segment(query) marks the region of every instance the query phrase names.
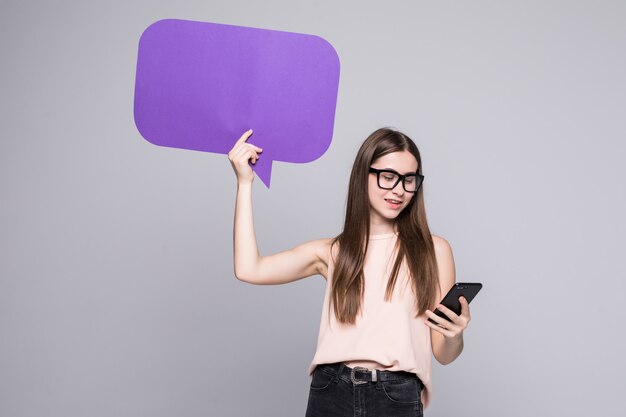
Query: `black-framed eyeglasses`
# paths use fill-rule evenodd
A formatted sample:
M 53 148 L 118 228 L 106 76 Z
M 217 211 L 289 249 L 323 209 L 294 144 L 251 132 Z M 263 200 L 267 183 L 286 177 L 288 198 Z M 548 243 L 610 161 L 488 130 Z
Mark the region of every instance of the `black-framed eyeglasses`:
M 369 172 L 377 174 L 377 181 L 379 188 L 389 190 L 394 189 L 401 180 L 402 182 L 404 190 L 411 193 L 417 192 L 424 179 L 424 176 L 418 173 L 402 175 L 395 171 L 387 169 L 377 169 L 370 167 Z

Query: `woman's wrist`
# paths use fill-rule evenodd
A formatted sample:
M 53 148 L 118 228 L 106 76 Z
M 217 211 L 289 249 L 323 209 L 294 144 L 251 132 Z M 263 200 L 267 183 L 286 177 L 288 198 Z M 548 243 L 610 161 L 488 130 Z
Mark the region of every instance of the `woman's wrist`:
M 463 346 L 463 334 L 462 332 L 457 335 L 450 337 L 446 337 L 444 334 L 444 340 L 447 345 L 451 347 L 456 347 Z
M 251 179 L 249 180 L 238 180 L 237 183 L 237 188 L 238 190 L 242 190 L 244 191 L 252 188 L 252 186 L 253 180 Z

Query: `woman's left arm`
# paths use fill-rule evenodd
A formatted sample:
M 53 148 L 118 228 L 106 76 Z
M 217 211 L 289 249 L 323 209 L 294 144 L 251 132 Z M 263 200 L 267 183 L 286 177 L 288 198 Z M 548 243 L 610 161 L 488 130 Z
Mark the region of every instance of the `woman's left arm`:
M 463 349 L 463 332 L 466 328 L 470 320 L 470 316 L 469 305 L 464 297 L 460 297 L 460 301 L 462 308 L 461 314 L 459 316 L 441 304 L 436 307 L 452 320 L 449 321 L 439 316 L 428 309 L 425 314 L 439 324 L 433 324 L 429 320 L 425 320 L 426 325 L 431 328 L 431 342 L 433 354 L 439 363 L 446 365 L 455 360 L 461 353 Z M 437 262 L 440 287 L 443 292 L 440 296 L 440 298 L 450 290 L 455 282 L 455 270 L 454 261 L 451 248 L 449 244 L 445 239 L 433 235 L 433 240 Z

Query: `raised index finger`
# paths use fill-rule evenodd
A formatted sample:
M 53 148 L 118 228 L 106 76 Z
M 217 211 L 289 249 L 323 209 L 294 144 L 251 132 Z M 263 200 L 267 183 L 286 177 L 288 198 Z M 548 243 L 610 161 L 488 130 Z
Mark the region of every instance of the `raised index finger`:
M 243 133 L 243 134 L 237 141 L 235 144 L 235 146 L 243 143 L 252 135 L 253 131 L 254 130 L 250 129 Z

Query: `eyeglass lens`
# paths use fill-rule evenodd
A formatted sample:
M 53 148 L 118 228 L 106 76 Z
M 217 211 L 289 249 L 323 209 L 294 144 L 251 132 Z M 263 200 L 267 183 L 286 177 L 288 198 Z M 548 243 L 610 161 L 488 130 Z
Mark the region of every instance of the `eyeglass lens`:
M 399 175 L 389 172 L 380 172 L 378 176 L 378 184 L 380 188 L 387 189 L 393 189 L 397 184 L 399 179 Z M 415 175 L 409 175 L 404 178 L 403 184 L 404 190 L 410 192 L 414 192 L 419 188 L 419 184 Z

